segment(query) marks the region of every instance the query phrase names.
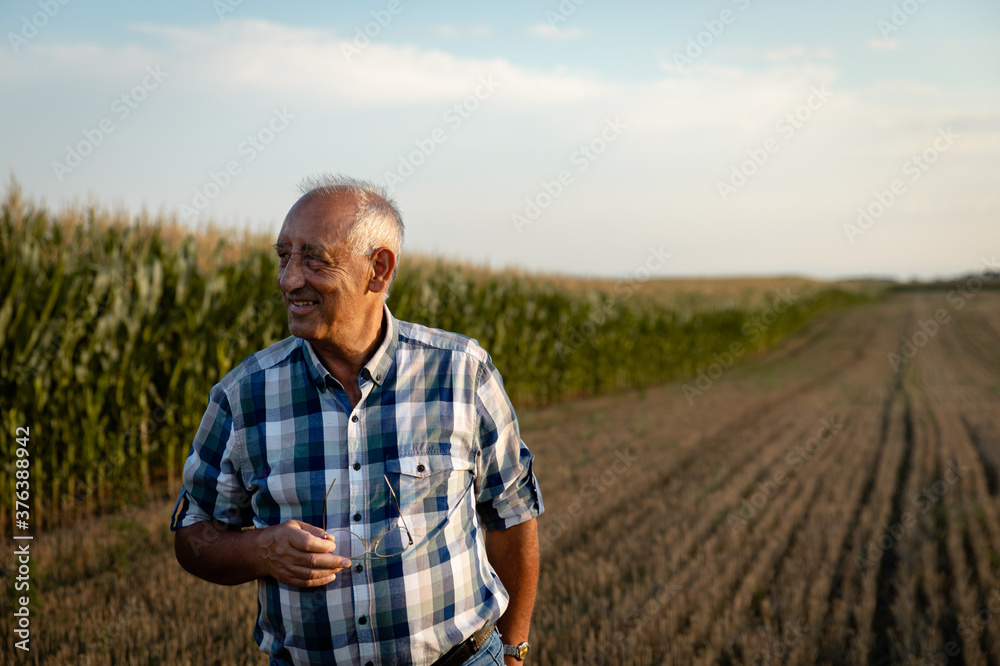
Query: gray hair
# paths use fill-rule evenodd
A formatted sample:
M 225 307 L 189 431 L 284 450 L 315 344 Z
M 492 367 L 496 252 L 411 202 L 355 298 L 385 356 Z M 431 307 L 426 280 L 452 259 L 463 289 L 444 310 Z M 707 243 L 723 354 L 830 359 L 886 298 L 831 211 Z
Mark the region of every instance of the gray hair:
M 367 180 L 356 179 L 338 174 L 322 174 L 304 179 L 299 185 L 302 200 L 339 194 L 350 194 L 353 198 L 357 209 L 354 223 L 349 232 L 347 242 L 352 252 L 369 257 L 379 248 L 389 248 L 397 258 L 395 271 L 390 279 L 389 288 L 395 279 L 401 255 L 405 229 L 399 209 L 385 188 Z M 387 288 L 383 298 L 389 297 Z

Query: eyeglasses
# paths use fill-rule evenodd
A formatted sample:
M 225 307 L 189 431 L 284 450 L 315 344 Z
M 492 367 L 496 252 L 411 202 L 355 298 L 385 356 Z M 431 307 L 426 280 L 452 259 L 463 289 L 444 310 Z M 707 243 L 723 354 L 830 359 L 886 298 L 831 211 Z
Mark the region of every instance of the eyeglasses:
M 355 539 L 360 542 L 364 555 L 345 555 L 351 559 L 373 558 L 386 559 L 400 555 L 413 544 L 413 537 L 402 514 L 398 500 L 387 477 L 383 474 L 384 481 L 395 506 L 400 520 L 403 524 L 403 528 L 390 527 L 380 536 L 369 542 L 352 530 L 340 529 L 327 531 L 334 537 L 335 541 L 341 538 L 351 544 L 350 549 L 351 554 L 355 552 Z M 334 477 L 324 499 L 322 513 L 322 529 L 326 530 L 327 518 L 327 506 L 329 495 L 336 481 Z

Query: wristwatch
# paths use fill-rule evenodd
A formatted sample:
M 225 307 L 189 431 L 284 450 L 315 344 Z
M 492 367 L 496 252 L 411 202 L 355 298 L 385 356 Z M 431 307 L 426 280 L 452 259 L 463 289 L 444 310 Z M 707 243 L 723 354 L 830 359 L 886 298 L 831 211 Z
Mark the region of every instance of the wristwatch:
M 529 650 L 529 645 L 527 642 L 523 642 L 516 646 L 513 646 L 505 644 L 503 646 L 504 656 L 512 656 L 519 661 L 524 661 L 528 654 Z

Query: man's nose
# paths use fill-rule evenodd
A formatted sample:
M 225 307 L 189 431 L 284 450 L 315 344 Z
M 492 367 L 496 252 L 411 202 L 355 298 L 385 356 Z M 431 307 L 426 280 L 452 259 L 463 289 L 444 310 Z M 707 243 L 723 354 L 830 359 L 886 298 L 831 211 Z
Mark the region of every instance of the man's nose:
M 279 268 L 278 283 L 283 292 L 289 293 L 304 286 L 305 282 L 301 262 L 295 254 L 292 254 L 283 268 Z

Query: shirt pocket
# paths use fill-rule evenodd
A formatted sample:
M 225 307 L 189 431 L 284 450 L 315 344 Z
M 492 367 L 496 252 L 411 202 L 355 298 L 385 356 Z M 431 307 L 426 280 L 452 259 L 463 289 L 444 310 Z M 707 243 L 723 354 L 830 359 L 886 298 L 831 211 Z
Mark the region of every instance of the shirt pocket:
M 387 478 L 398 499 L 403 518 L 414 534 L 422 537 L 444 526 L 472 486 L 472 464 L 447 453 L 420 453 L 385 459 L 385 466 Z

